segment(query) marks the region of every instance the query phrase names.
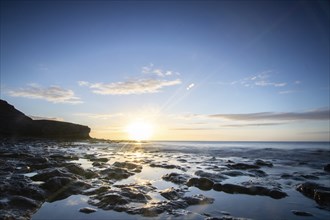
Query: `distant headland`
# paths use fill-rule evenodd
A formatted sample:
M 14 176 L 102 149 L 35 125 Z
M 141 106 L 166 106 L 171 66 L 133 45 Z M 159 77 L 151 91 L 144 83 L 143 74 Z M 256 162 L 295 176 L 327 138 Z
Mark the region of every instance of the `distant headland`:
M 3 100 L 0 100 L 0 137 L 24 137 L 43 138 L 66 139 L 86 139 L 90 138 L 89 134 L 91 129 L 87 126 L 66 122 L 47 120 L 34 120 L 18 110 L 13 106 Z

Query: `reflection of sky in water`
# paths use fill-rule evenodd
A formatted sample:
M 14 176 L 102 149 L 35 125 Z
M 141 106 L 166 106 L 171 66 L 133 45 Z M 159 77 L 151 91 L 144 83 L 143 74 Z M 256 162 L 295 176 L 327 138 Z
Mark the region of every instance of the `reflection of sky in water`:
M 221 211 L 229 212 L 233 216 L 257 219 L 264 219 L 268 216 L 274 219 L 291 219 L 295 220 L 302 218 L 292 214 L 291 210 L 300 210 L 312 213 L 315 216 L 308 219 L 326 219 L 330 218 L 330 213 L 317 208 L 314 200 L 307 198 L 295 190 L 295 185 L 301 182 L 289 179 L 280 178 L 282 174 L 286 173 L 298 175 L 303 174 L 311 174 L 322 169 L 328 158 L 324 151 L 318 151 L 313 147 L 318 146 L 323 149 L 324 144 L 309 144 L 303 143 L 299 146 L 304 149 L 297 149 L 295 143 L 291 150 L 282 149 L 289 143 L 264 143 L 257 145 L 266 147 L 268 149 L 253 149 L 249 147 L 253 143 L 238 143 L 246 148 L 222 148 L 235 143 L 210 143 L 210 148 L 204 148 L 208 143 L 178 142 L 171 142 L 168 146 L 161 144 L 154 144 L 150 143 L 138 145 L 127 144 L 123 145 L 118 144 L 98 145 L 91 144 L 85 148 L 67 148 L 63 150 L 77 153 L 82 158 L 86 153 L 95 154 L 97 158 L 105 157 L 111 160 L 105 164 L 110 165 L 117 161 L 122 162 L 126 161 L 143 165 L 142 171 L 120 181 L 116 181 L 114 185 L 109 185 L 113 189 L 118 185 L 136 183 L 141 184 L 149 182 L 158 189 L 147 194 L 152 198 L 151 202 L 167 200 L 158 193 L 159 191 L 172 187 L 177 188 L 181 186 L 162 180 L 163 175 L 175 172 L 194 176 L 195 171 L 200 170 L 210 173 L 218 173 L 228 169 L 227 165 L 229 160 L 237 163 L 241 162 L 252 164 L 259 158 L 273 163 L 274 167 L 260 167 L 269 175 L 265 177 L 258 177 L 244 176 L 230 177 L 221 183 L 229 183 L 240 184 L 245 181 L 255 184 L 260 184 L 267 187 L 272 187 L 280 183 L 282 188 L 289 196 L 283 199 L 278 200 L 263 196 L 256 196 L 218 192 L 212 190 L 208 191 L 203 191 L 191 186 L 185 196 L 200 194 L 216 199 L 213 204 L 207 205 L 190 206 L 185 210 L 175 210 L 176 213 L 191 211 L 192 213 L 185 216 L 186 219 L 205 219 L 204 212 L 215 216 L 222 216 Z M 150 219 L 137 215 L 129 215 L 123 212 L 117 212 L 109 210 L 105 211 L 89 205 L 87 196 L 75 195 L 63 200 L 50 203 L 46 202 L 38 212 L 32 218 L 34 219 Z M 176 169 L 167 169 L 149 166 L 149 162 L 177 165 L 187 169 L 187 171 Z M 87 159 L 80 159 L 72 162 L 77 163 L 86 169 L 91 168 L 95 170 L 100 169 L 92 166 L 92 162 Z M 97 212 L 89 214 L 80 213 L 79 208 L 88 207 L 96 208 Z M 317 175 L 320 179 L 315 182 L 328 184 L 328 176 Z M 104 184 L 101 179 L 93 181 L 96 188 Z M 170 217 L 166 213 L 159 215 L 159 219 L 166 219 Z M 182 144 L 189 146 L 181 151 Z M 248 170 L 239 170 L 243 173 L 249 174 Z M 183 216 L 176 217 L 170 216 L 175 219 L 182 219 Z M 29 173 L 25 175 L 31 176 L 35 173 Z M 276 145 L 277 149 L 271 148 Z M 145 204 L 135 204 L 140 206 Z

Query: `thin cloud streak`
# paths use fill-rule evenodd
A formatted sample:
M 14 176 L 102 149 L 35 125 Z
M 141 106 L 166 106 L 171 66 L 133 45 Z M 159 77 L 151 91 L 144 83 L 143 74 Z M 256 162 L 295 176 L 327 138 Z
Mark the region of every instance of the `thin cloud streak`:
M 160 92 L 163 87 L 167 87 L 177 85 L 182 83 L 180 79 L 171 80 L 149 79 L 140 79 L 138 80 L 133 80 L 124 82 L 106 83 L 91 83 L 84 81 L 80 81 L 77 83 L 81 86 L 86 86 L 92 89 L 93 93 L 104 95 L 128 95 L 137 94 L 156 93 Z
M 15 90 L 11 90 L 7 93 L 11 96 L 16 97 L 21 97 L 33 99 L 40 99 L 48 101 L 54 103 L 61 103 L 76 104 L 83 103 L 80 99 L 79 97 L 76 97 L 73 91 L 68 89 L 64 89 L 58 86 L 52 86 L 45 88 L 42 87 L 36 84 L 29 84 L 28 87 Z
M 216 114 L 210 115 L 207 117 L 212 118 L 225 119 L 243 121 L 254 121 L 267 120 L 286 121 L 307 120 L 330 120 L 330 110 L 328 109 L 318 109 L 320 110 L 316 110 L 304 112 L 284 112 L 280 113 L 270 112 L 250 113 L 246 114 Z
M 221 127 L 230 127 L 228 128 L 232 127 L 234 128 L 243 127 L 254 127 L 269 126 L 274 126 L 288 124 L 286 123 L 252 123 L 248 124 L 233 124 L 221 125 Z
M 165 70 L 158 68 L 154 68 L 154 65 L 152 63 L 147 66 L 142 67 L 141 73 L 142 72 L 144 74 L 153 74 L 159 77 L 163 77 L 175 75 L 180 75 L 180 73 L 172 71 L 173 70 Z
M 112 118 L 120 117 L 124 115 L 123 113 L 108 114 L 104 114 L 90 113 L 76 113 L 73 115 L 78 116 L 86 117 L 94 119 L 100 119 L 104 120 Z

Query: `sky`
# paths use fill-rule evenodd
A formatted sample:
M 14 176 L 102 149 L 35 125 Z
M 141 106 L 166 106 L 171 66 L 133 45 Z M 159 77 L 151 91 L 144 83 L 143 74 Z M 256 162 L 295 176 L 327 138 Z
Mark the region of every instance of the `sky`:
M 148 138 L 155 140 L 245 141 L 330 141 L 329 68 L 329 39 L 330 7 L 328 1 L 158 1 L 87 1 L 1 1 L 1 97 L 32 118 L 67 121 L 87 125 L 92 129 L 91 136 L 96 138 L 117 139 L 129 139 L 133 136 L 126 130 L 134 124 L 146 125 L 153 131 Z

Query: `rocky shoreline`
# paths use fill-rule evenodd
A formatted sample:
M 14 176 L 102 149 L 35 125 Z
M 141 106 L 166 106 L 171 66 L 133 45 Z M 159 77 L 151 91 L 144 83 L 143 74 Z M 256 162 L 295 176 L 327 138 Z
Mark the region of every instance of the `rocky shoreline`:
M 61 200 L 73 195 L 85 195 L 89 197 L 88 203 L 90 206 L 80 208 L 79 212 L 88 214 L 95 212 L 99 209 L 110 210 L 149 217 L 155 217 L 165 213 L 175 216 L 185 214 L 181 211 L 196 205 L 208 205 L 214 203 L 214 198 L 200 194 L 187 195 L 194 187 L 204 192 L 210 191 L 217 193 L 268 197 L 274 200 L 280 200 L 288 197 L 288 186 L 301 193 L 307 197 L 313 199 L 320 209 L 330 210 L 330 187 L 311 181 L 330 177 L 327 163 L 318 173 L 298 175 L 281 174 L 271 178 L 267 171 L 274 169 L 278 165 L 269 160 L 259 159 L 242 159 L 234 161 L 230 159 L 209 156 L 204 160 L 192 160 L 196 155 L 186 155 L 184 160 L 181 156 L 175 158 L 175 163 L 170 162 L 173 158 L 173 154 L 150 149 L 150 152 L 133 144 L 124 151 L 118 151 L 118 147 L 109 148 L 110 144 L 95 148 L 92 142 L 81 143 L 37 140 L 27 140 L 14 141 L 7 139 L 2 139 L 0 149 L 0 219 L 30 219 L 35 212 L 41 207 L 44 202 L 52 202 Z M 172 187 L 159 189 L 150 181 L 124 183 L 128 180 L 139 174 L 148 167 L 152 169 L 160 169 L 166 172 L 161 178 L 164 182 L 172 183 Z M 235 217 L 225 214 L 214 216 L 204 213 L 205 219 L 236 219 Z M 291 210 L 295 216 L 308 216 L 314 214 L 299 210 Z M 254 180 L 237 183 L 229 181 L 238 177 L 246 177 Z M 282 184 L 275 178 L 291 180 L 290 186 Z M 154 195 L 159 196 L 163 199 L 153 199 Z M 83 164 L 89 164 L 87 168 Z M 191 168 L 196 165 L 196 169 Z

